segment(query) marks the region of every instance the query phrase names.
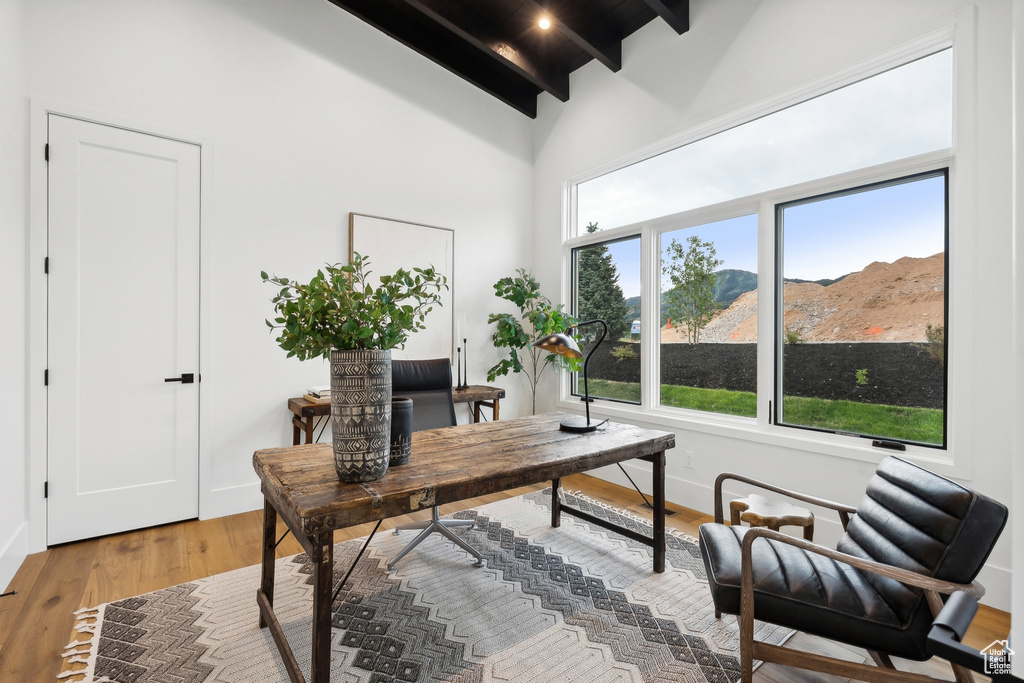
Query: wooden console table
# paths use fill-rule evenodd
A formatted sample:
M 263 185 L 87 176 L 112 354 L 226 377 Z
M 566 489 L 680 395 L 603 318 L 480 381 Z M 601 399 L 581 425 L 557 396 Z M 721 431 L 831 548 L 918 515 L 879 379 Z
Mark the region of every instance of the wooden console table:
M 314 432 L 320 417 L 330 417 L 330 403 L 318 403 L 312 402 L 302 397 L 288 399 L 288 409 L 292 412 L 293 445 L 310 444 L 314 442 Z M 473 411 L 474 422 L 480 422 L 480 410 L 482 406 L 492 409 L 492 421 L 499 420 L 499 400 L 505 397 L 505 390 L 501 388 L 481 385 L 473 385 L 462 389 L 453 389 L 453 399 L 455 403 L 468 403 Z M 301 440 L 304 433 L 304 441 Z
M 564 414 L 554 413 L 502 421 L 415 432 L 409 464 L 389 470 L 382 479 L 361 484 L 341 483 L 336 476 L 330 444 L 316 444 L 256 451 L 252 459 L 265 496 L 261 585 L 256 594 L 261 627 L 269 627 L 293 683 L 306 682 L 273 610 L 276 522 L 279 515 L 309 555 L 313 565 L 313 606 L 311 683 L 329 683 L 330 669 L 334 530 L 380 520 L 490 493 L 552 480 L 552 527 L 560 526 L 560 512 L 569 513 L 654 547 L 653 571 L 665 571 L 665 451 L 675 446 L 675 434 L 608 422 L 592 433 L 576 434 L 558 430 Z M 561 477 L 638 457 L 653 464 L 653 537 L 648 537 L 560 503 L 558 494 Z
M 473 421 L 478 424 L 481 420 L 480 411 L 482 406 L 490 408 L 492 412 L 492 421 L 499 421 L 499 400 L 505 397 L 505 390 L 500 388 L 482 385 L 472 385 L 461 389 L 453 388 L 453 399 L 455 403 L 465 402 L 471 405 L 473 412 Z

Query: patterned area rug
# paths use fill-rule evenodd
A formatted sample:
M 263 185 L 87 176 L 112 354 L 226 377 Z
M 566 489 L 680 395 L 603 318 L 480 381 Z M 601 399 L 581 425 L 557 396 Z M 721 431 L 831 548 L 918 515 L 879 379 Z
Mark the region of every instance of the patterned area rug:
M 564 514 L 561 529 L 550 528 L 549 492 L 530 494 L 458 513 L 454 517 L 477 520 L 476 527 L 460 533 L 487 558 L 486 568 L 473 568 L 470 556 L 437 534 L 424 542 L 389 574 L 385 565 L 416 533 L 377 535 L 333 605 L 332 682 L 351 682 L 620 681 L 738 681 L 738 630 L 734 616 L 715 619 L 698 546 L 691 540 L 669 535 L 666 573 L 652 573 L 652 549 Z M 258 565 L 81 611 L 80 628 L 90 640 L 71 644 L 64 654 L 78 672 L 63 675 L 65 681 L 89 683 L 284 683 L 288 676 L 268 630 L 259 630 L 255 594 L 260 581 Z M 312 598 L 311 568 L 303 554 L 277 561 L 275 610 L 306 676 L 309 670 Z M 650 534 L 648 524 L 577 495 L 566 494 L 569 503 Z M 335 581 L 340 581 L 363 542 L 355 539 L 336 546 Z M 790 631 L 758 623 L 757 639 L 780 644 Z

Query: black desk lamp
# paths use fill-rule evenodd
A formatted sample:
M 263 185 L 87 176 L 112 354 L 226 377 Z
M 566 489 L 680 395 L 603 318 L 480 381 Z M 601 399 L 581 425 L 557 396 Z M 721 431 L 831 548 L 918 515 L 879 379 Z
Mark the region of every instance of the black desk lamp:
M 570 432 L 581 433 L 593 431 L 607 420 L 597 423 L 591 423 L 589 407 L 590 399 L 587 378 L 587 365 L 595 350 L 602 342 L 607 332 L 607 327 L 604 321 L 600 319 L 593 319 L 572 325 L 566 329 L 566 333 L 556 333 L 544 336 L 533 342 L 532 346 L 573 359 L 583 358 L 583 354 L 575 340 L 567 334 L 571 329 L 595 323 L 600 323 L 603 329 L 599 338 L 587 355 L 583 365 L 584 399 L 586 410 L 585 422 L 581 416 L 574 416 L 567 418 L 560 423 L 561 430 Z

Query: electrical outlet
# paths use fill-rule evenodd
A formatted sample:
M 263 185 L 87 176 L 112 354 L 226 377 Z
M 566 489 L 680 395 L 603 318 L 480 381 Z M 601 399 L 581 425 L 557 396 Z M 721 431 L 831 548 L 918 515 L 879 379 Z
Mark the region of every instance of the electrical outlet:
M 692 469 L 695 467 L 695 455 L 694 451 L 687 450 L 683 453 L 685 453 L 685 467 Z

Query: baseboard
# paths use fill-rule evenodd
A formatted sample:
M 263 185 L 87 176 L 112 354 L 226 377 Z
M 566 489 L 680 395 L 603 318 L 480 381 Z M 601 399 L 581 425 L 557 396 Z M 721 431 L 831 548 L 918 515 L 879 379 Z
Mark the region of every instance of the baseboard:
M 17 529 L 0 551 L 0 586 L 3 586 L 5 592 L 28 554 L 29 544 L 29 526 L 27 522 L 23 522 Z
M 259 482 L 254 482 L 236 486 L 210 490 L 202 493 L 200 503 L 200 519 L 209 519 L 263 509 L 263 498 Z
M 710 515 L 714 514 L 714 488 L 666 475 L 666 500 L 671 503 Z M 986 563 L 976 579 L 987 589 L 981 603 L 1003 611 L 1011 612 L 1012 571 Z M 827 518 L 816 514 L 814 541 L 834 548 L 843 532 L 839 519 Z M 649 495 L 651 488 L 650 466 L 632 461 L 622 465 L 644 493 Z M 618 466 L 608 466 L 586 473 L 627 488 L 633 487 Z M 727 501 L 746 495 L 749 491 L 729 489 L 729 481 L 723 487 L 723 499 Z M 791 531 L 786 527 L 782 531 Z M 743 485 L 732 482 L 736 486 Z

